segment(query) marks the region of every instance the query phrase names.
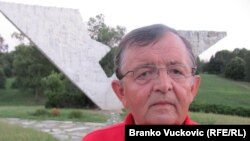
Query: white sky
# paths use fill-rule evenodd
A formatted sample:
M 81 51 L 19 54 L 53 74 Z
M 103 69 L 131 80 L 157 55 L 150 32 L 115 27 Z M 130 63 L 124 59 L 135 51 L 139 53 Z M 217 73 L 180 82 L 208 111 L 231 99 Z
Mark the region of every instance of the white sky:
M 227 36 L 223 39 L 200 55 L 202 59 L 208 60 L 216 51 L 225 49 L 232 50 L 235 48 L 240 48 L 244 47 L 250 50 L 250 0 L 0 0 L 2 1 L 36 5 L 60 7 L 79 9 L 81 13 L 84 22 L 87 22 L 90 17 L 94 17 L 98 14 L 104 14 L 105 18 L 105 23 L 108 25 L 114 26 L 118 25 L 126 27 L 128 31 L 138 27 L 156 23 L 162 23 L 172 27 L 178 30 L 202 30 L 225 31 L 227 32 Z M 16 28 L 11 27 L 9 21 L 8 23 L 0 13 L 0 33 L 11 47 L 14 43 L 13 39 L 10 39 L 10 35 L 14 30 Z

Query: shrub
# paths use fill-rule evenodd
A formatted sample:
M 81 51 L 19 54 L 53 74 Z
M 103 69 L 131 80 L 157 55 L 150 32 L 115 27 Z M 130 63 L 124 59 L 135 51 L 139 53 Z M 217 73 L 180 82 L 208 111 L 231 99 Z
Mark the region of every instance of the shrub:
M 38 116 L 45 116 L 49 115 L 49 112 L 45 109 L 38 109 L 33 113 L 31 113 L 31 115 Z
M 54 116 L 60 116 L 60 112 L 59 108 L 52 108 L 51 111 L 51 115 Z
M 69 117 L 70 118 L 81 118 L 82 116 L 82 112 L 79 110 L 74 110 L 70 112 Z
M 192 103 L 190 107 L 190 111 L 197 112 L 213 113 L 229 115 L 236 115 L 246 117 L 250 117 L 250 109 L 241 107 L 237 107 L 235 108 L 228 106 L 224 105 L 208 104 L 200 104 Z
M 85 107 L 86 108 L 91 107 L 95 107 L 92 105 L 94 105 L 92 101 L 91 101 L 86 97 L 84 93 L 83 93 L 65 77 L 60 73 L 53 72 L 47 77 L 43 78 L 42 83 L 44 89 L 44 93 L 48 100 L 45 105 L 46 108 L 58 107 L 61 108 L 81 108 Z

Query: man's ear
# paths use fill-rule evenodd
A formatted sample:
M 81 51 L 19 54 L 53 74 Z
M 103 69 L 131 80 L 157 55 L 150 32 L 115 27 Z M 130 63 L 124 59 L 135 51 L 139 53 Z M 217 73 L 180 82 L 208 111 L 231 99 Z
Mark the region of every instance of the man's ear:
M 191 103 L 196 96 L 198 92 L 200 86 L 201 78 L 199 75 L 195 75 L 193 78 L 193 80 L 191 88 L 191 99 L 192 97 L 191 101 Z
M 122 103 L 125 108 L 127 104 L 126 103 L 126 99 L 124 93 L 124 89 L 121 82 L 118 80 L 113 80 L 112 83 L 112 88 L 116 95 Z

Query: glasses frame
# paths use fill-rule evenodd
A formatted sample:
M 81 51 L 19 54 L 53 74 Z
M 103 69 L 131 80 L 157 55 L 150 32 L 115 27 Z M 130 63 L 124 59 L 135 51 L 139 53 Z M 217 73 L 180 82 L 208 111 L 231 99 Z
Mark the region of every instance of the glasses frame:
M 134 77 L 134 72 L 141 68 L 144 66 L 141 66 L 136 68 L 132 70 L 127 71 L 125 74 L 123 74 L 119 75 L 118 79 L 121 80 L 125 77 L 130 73 L 133 73 L 133 79 Z M 195 67 L 191 67 L 191 75 L 189 76 L 185 76 L 185 78 L 192 76 L 194 76 L 196 73 L 197 68 Z M 158 73 L 159 73 L 159 70 L 162 69 L 169 69 L 166 67 L 160 68 L 153 65 L 145 65 L 144 67 L 149 66 L 155 67 L 156 68 Z M 186 67 L 185 65 L 179 64 L 178 65 Z

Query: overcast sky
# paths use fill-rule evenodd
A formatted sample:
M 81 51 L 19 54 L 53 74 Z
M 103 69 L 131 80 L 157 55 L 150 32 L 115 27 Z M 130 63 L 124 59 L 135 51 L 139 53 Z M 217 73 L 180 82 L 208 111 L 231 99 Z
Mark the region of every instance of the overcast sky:
M 27 4 L 47 6 L 60 7 L 79 9 L 85 23 L 89 18 L 101 13 L 105 15 L 105 23 L 112 26 L 120 25 L 126 27 L 128 31 L 138 27 L 156 23 L 162 23 L 172 27 L 178 30 L 201 30 L 224 31 L 228 32 L 226 37 L 200 55 L 200 58 L 207 59 L 217 51 L 225 49 L 232 50 L 235 48 L 240 48 L 244 47 L 250 50 L 250 0 L 1 0 L 1 1 L 22 3 Z M 5 37 L 6 43 L 12 45 L 9 33 L 12 33 L 15 28 L 11 27 L 9 22 L 0 15 L 0 34 Z

